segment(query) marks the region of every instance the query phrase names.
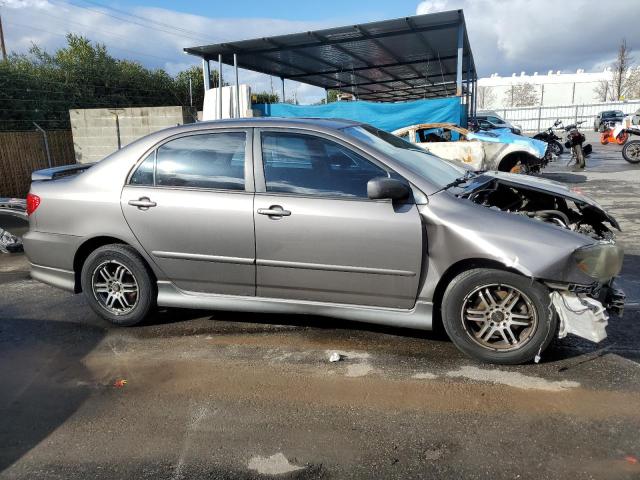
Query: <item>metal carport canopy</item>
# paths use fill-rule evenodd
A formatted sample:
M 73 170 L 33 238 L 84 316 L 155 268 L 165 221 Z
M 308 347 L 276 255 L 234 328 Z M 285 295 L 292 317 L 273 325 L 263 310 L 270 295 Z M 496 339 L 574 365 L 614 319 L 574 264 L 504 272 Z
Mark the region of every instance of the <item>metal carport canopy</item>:
M 382 101 L 400 101 L 469 94 L 470 84 L 476 80 L 476 71 L 462 10 L 450 11 L 292 34 L 187 48 L 185 52 L 204 58 L 208 72 L 208 61 L 222 59 L 223 63 L 232 65 L 234 53 L 240 68 L 305 83 L 326 89 L 333 89 L 354 94 L 359 100 Z

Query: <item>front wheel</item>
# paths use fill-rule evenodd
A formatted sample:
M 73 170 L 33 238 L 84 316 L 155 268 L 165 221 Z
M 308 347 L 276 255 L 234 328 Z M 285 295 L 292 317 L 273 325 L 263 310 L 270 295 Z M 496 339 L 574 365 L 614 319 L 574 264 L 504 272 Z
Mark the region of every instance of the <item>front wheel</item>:
M 625 132 L 621 134 L 616 138 L 616 143 L 619 145 L 624 145 L 627 141 L 629 137 L 629 134 Z
M 445 292 L 442 303 L 442 316 L 444 327 L 453 343 L 464 353 L 482 362 L 501 364 L 518 364 L 530 361 L 539 353 L 546 349 L 554 336 L 557 326 L 557 317 L 550 307 L 549 290 L 541 284 L 514 273 L 493 269 L 473 269 L 460 274 L 450 283 Z
M 626 143 L 623 148 L 622 153 L 624 159 L 630 163 L 635 164 L 640 163 L 640 140 L 635 140 Z
M 114 324 L 121 326 L 131 326 L 141 322 L 148 314 L 155 305 L 156 297 L 156 288 L 150 271 L 143 259 L 132 247 L 118 244 L 101 246 L 90 254 L 82 267 L 81 276 L 82 289 L 90 306 L 97 314 Z
M 573 147 L 576 161 L 576 166 L 581 169 L 584 169 L 586 165 L 582 145 L 578 144 Z

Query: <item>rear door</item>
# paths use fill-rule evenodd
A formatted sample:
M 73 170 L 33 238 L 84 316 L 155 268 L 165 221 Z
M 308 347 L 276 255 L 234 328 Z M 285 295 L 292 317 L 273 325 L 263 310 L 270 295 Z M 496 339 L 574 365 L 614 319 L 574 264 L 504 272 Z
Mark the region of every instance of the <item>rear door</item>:
M 423 251 L 422 227 L 416 205 L 411 202 L 396 205 L 390 201 L 371 200 L 367 197 L 366 184 L 372 178 L 392 175 L 379 164 L 330 137 L 290 130 L 282 131 L 267 129 L 256 135 L 256 157 L 261 156 L 263 169 L 256 160 L 256 193 L 255 206 L 257 285 L 257 296 L 302 300 L 402 308 L 412 308 L 415 303 Z
M 196 132 L 172 138 L 153 151 L 140 163 L 122 192 L 121 203 L 126 220 L 143 247 L 165 273 L 179 288 L 189 291 L 238 295 L 255 295 L 255 253 L 253 207 L 253 170 L 251 156 L 251 129 L 234 129 Z

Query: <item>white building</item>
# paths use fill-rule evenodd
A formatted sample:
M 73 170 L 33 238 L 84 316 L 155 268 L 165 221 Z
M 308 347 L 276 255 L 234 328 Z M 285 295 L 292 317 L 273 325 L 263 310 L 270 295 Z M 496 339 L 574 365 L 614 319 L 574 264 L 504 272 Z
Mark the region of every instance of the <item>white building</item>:
M 478 109 L 485 109 L 507 108 L 511 106 L 510 97 L 513 85 L 528 83 L 534 85 L 537 98 L 535 105 L 549 106 L 564 105 L 578 105 L 602 102 L 602 97 L 595 91 L 602 82 L 611 79 L 611 70 L 607 68 L 600 72 L 586 72 L 580 68 L 576 73 L 565 73 L 550 71 L 546 74 L 534 72 L 531 76 L 522 71 L 519 75 L 515 73 L 508 77 L 502 77 L 496 73 L 487 78 L 479 78 L 478 83 L 479 88 Z

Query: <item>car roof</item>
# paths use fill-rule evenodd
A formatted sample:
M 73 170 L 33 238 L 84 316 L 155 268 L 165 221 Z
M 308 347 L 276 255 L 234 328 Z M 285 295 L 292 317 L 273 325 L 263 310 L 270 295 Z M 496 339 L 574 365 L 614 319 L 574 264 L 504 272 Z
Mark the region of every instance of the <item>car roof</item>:
M 218 120 L 212 120 L 197 122 L 195 125 L 202 126 L 218 126 L 241 127 L 279 126 L 292 126 L 311 125 L 338 129 L 362 124 L 362 122 L 357 122 L 351 120 L 336 118 L 295 117 L 297 118 L 285 117 L 254 117 L 252 118 L 226 119 Z M 193 126 L 194 124 L 186 124 L 185 126 L 189 125 Z

